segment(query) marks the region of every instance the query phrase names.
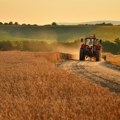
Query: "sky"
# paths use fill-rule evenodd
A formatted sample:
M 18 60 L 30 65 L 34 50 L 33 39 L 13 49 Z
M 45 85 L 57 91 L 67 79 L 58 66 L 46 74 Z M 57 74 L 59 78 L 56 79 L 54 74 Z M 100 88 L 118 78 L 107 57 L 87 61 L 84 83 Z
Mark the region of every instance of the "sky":
M 90 21 L 105 20 L 109 20 L 120 21 L 120 0 L 0 0 L 0 22 L 11 22 L 9 21 L 17 22 L 21 24 L 23 23 L 30 24 L 39 24 L 37 25 L 51 24 L 52 22 L 61 23 L 77 23 Z

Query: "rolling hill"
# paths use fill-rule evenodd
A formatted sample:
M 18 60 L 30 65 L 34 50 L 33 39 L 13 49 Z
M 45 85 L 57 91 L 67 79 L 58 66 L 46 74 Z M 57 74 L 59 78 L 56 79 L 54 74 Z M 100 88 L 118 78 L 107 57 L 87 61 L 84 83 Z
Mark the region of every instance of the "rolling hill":
M 0 41 L 5 40 L 62 40 L 60 41 L 74 40 L 87 35 L 96 34 L 96 36 L 104 40 L 104 41 L 108 40 L 109 41 L 114 41 L 115 39 L 120 37 L 120 26 L 105 26 L 87 25 L 68 25 L 66 26 L 62 25 L 50 26 L 52 25 L 41 26 L 23 25 L 0 25 Z
M 120 53 L 120 44 L 119 40 L 120 36 L 120 26 L 104 25 L 46 25 L 42 26 L 32 25 L 6 25 L 2 24 L 1 26 L 0 24 L 0 43 L 8 41 L 7 42 L 7 46 L 6 43 L 0 44 L 0 50 L 10 50 L 7 48 L 10 48 L 14 46 L 16 51 L 16 49 L 21 50 L 23 50 L 23 45 L 22 45 L 23 43 L 26 50 L 31 50 L 30 46 L 33 46 L 32 49 L 35 48 L 40 48 L 41 50 L 41 46 L 44 46 L 49 51 L 48 47 L 40 44 L 38 42 L 43 42 L 47 43 L 56 42 L 63 43 L 74 42 L 78 41 L 78 45 L 79 43 L 80 38 L 91 35 L 96 34 L 97 37 L 103 40 L 103 45 L 105 49 L 105 51 L 115 53 Z M 114 40 L 118 39 L 117 40 L 117 41 Z M 70 46 L 70 44 L 67 45 Z M 12 46 L 11 44 L 12 41 Z M 9 40 L 9 44 L 8 42 Z M 36 49 L 38 50 L 40 49 Z M 75 44 L 76 46 L 76 43 Z
M 96 25 L 94 24 L 106 23 L 110 23 L 114 25 L 120 25 L 120 21 L 106 20 L 101 20 L 97 21 L 90 21 L 86 22 L 74 23 L 69 23 L 65 22 L 63 23 L 59 23 L 59 25 L 73 25 L 86 24 L 92 24 Z

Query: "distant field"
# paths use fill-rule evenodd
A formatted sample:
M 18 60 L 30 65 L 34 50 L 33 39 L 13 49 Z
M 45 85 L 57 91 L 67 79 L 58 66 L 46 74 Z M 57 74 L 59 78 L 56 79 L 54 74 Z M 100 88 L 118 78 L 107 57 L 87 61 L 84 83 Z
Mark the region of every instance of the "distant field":
M 94 120 L 92 119 L 99 120 L 119 120 L 120 114 L 119 108 L 120 102 L 120 97 L 115 94 L 110 93 L 107 89 L 102 88 L 98 85 L 94 84 L 89 81 L 85 80 L 83 77 L 79 77 L 73 74 L 67 72 L 61 69 L 56 67 L 55 62 L 61 58 L 59 53 L 55 53 L 25 52 L 17 52 L 0 52 L 0 120 L 72 120 Z
M 96 34 L 96 37 L 103 40 L 103 44 L 102 42 L 104 52 L 110 52 L 114 54 L 120 54 L 120 26 L 106 26 L 86 25 L 68 25 L 70 26 L 58 25 L 54 26 L 50 25 L 44 26 L 24 25 L 0 25 L 0 50 L 4 50 L 2 51 L 8 50 L 12 50 L 31 51 L 54 51 L 58 50 L 59 51 L 61 46 L 65 46 L 66 48 L 70 48 L 71 46 L 71 49 L 76 47 L 77 51 L 80 44 L 80 38 L 83 37 L 91 35 Z M 54 50 L 52 49 L 55 48 Z
M 18 25 L 0 25 L 0 40 L 46 40 L 50 41 L 51 40 L 70 41 L 68 40 L 73 41 L 81 37 L 84 37 L 88 35 L 88 36 L 94 34 L 101 39 L 105 40 L 104 41 L 108 40 L 109 41 L 114 41 L 115 39 L 120 37 L 120 26 L 104 26 L 86 25 L 69 25 L 65 26 L 61 25 L 54 26 L 48 25 L 50 26 L 42 26 Z

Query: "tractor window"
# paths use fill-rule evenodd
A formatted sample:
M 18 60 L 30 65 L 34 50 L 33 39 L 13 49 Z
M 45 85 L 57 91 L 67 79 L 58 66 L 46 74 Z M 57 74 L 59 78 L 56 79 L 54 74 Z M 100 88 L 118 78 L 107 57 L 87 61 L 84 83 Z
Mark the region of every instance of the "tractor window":
M 93 45 L 93 43 L 94 39 L 86 39 L 86 45 Z

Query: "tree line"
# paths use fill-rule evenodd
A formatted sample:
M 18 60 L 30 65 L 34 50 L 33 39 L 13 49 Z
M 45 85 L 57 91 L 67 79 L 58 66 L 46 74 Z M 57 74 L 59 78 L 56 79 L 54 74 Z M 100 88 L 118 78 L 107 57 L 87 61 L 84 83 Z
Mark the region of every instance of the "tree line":
M 14 22 L 10 21 L 11 22 L 3 22 L 5 23 L 1 22 L 0 21 L 0 25 L 23 25 L 34 26 L 38 26 L 40 25 L 34 24 L 28 24 L 22 23 L 24 24 L 19 24 L 18 22 Z M 55 22 L 53 22 L 50 24 L 44 26 L 49 26 L 49 25 L 51 26 L 55 26 L 59 25 Z
M 25 25 L 28 25 L 28 26 L 40 26 L 36 24 L 25 24 L 24 22 L 23 24 L 20 24 L 18 22 L 12 22 L 11 20 L 10 22 L 7 23 L 6 21 L 4 24 L 3 22 L 0 22 L 0 25 L 24 25 L 25 26 Z M 95 25 L 95 26 L 113 26 L 113 24 L 112 23 L 105 23 L 104 21 L 103 23 L 98 23 L 98 24 L 83 24 L 83 25 Z M 56 22 L 53 22 L 51 24 L 48 24 L 43 26 L 59 26 L 59 24 L 57 24 Z M 82 25 L 82 24 L 78 24 L 78 27 L 79 25 Z M 77 26 L 77 25 L 76 26 Z

